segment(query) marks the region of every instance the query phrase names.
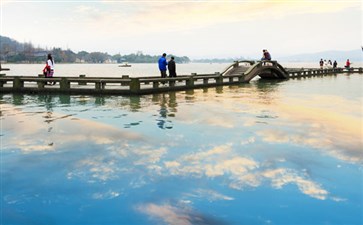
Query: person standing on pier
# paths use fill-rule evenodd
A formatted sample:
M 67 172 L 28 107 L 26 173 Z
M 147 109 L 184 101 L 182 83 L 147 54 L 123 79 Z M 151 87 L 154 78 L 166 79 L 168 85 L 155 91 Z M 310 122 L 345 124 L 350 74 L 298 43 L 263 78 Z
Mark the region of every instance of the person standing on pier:
M 158 63 L 159 69 L 161 73 L 161 77 L 164 78 L 168 77 L 167 76 L 166 71 L 167 71 L 167 67 L 166 67 L 168 64 L 166 60 L 166 53 L 163 53 L 162 57 L 159 58 Z
M 321 59 L 319 63 L 320 67 L 320 69 L 323 69 L 324 63 L 323 59 Z
M 176 74 L 176 64 L 174 60 L 174 57 L 172 56 L 168 63 L 169 77 L 174 77 L 178 76 Z
M 350 62 L 348 58 L 346 62 L 345 68 L 349 70 L 350 68 L 351 63 Z
M 50 53 L 47 55 L 47 59 L 45 69 L 44 67 L 43 72 L 45 72 L 45 76 L 48 78 L 52 78 L 54 73 L 54 60 L 51 54 Z M 54 82 L 49 83 L 52 84 L 54 84 Z
M 324 60 L 324 69 L 328 69 L 328 64 L 326 60 Z
M 332 68 L 332 62 L 329 58 L 327 65 L 328 63 L 328 67 L 329 69 Z
M 337 68 L 337 64 L 336 59 L 333 63 L 333 67 L 334 69 Z

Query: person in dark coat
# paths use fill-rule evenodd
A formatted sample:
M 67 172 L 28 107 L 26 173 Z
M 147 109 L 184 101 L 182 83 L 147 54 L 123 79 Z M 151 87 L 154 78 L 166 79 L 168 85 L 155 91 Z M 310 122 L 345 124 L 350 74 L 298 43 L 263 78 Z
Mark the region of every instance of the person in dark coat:
M 168 63 L 169 77 L 176 77 L 176 65 L 174 59 L 174 57 L 171 57 L 170 61 Z
M 336 59 L 333 64 L 333 68 L 337 68 L 337 64 Z

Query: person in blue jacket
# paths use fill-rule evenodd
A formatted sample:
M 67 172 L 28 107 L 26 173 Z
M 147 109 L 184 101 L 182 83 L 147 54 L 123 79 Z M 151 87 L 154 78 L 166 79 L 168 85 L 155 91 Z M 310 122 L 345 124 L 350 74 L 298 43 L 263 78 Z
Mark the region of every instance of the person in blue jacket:
M 167 70 L 167 63 L 168 65 L 166 58 L 166 53 L 163 53 L 162 57 L 159 58 L 158 63 L 159 69 L 161 73 L 161 77 L 164 78 L 168 77 L 167 76 L 166 72 Z

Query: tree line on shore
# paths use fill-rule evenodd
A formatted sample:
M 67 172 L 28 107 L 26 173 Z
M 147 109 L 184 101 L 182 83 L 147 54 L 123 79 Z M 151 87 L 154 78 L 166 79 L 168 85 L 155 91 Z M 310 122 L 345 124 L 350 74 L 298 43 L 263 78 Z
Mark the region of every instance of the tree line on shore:
M 38 47 L 34 47 L 32 43 L 21 43 L 8 37 L 0 36 L 0 60 L 4 62 L 13 63 L 41 63 L 45 61 L 47 53 L 51 53 L 55 59 L 57 63 L 121 63 L 125 62 L 132 63 L 153 63 L 157 62 L 160 56 L 157 55 L 155 56 L 144 54 L 140 51 L 139 52 L 126 55 L 117 54 L 111 55 L 107 53 L 99 52 L 91 52 L 81 51 L 76 53 L 69 49 L 65 50 L 58 48 L 52 48 L 50 49 Z M 176 63 L 189 63 L 190 59 L 186 56 L 174 56 Z

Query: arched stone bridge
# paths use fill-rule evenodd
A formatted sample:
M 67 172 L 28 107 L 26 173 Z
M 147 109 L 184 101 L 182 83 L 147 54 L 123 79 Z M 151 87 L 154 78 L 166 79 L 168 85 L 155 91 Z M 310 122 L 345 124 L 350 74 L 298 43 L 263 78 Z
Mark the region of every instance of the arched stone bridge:
M 261 77 L 263 79 L 285 79 L 289 78 L 289 73 L 276 61 L 250 61 L 247 60 L 243 61 L 236 61 L 228 67 L 221 73 L 223 76 L 244 75 L 243 82 L 248 82 L 257 76 Z

